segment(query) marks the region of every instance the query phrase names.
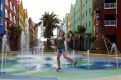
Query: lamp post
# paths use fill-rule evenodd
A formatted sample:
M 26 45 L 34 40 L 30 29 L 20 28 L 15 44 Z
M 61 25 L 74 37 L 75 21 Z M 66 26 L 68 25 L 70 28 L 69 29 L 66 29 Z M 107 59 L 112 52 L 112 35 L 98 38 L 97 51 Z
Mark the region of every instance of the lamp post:
M 98 34 L 99 40 L 98 44 L 99 52 L 102 53 L 104 53 L 102 51 L 104 46 L 102 40 L 103 42 L 102 38 L 103 39 L 102 35 L 104 34 L 104 19 L 103 15 L 104 7 L 104 0 L 96 0 L 97 3 L 96 16 L 97 21 L 98 25 L 97 23 L 98 29 Z
M 99 34 L 98 35 L 105 33 L 103 32 L 104 30 L 104 19 L 103 15 L 104 7 L 104 0 L 97 0 L 97 6 L 96 13 L 96 17 L 98 22 L 97 26 L 98 25 L 99 30 Z

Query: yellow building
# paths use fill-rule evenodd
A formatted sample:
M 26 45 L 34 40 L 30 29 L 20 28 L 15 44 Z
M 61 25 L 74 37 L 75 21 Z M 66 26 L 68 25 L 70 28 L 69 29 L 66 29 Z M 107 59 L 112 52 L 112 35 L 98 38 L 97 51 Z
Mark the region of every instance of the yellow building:
M 23 22 L 24 27 L 27 27 L 28 23 L 28 14 L 27 9 L 24 9 L 24 13 L 23 20 L 24 24 Z
M 37 41 L 36 42 L 37 38 L 37 31 L 35 29 L 35 25 L 36 25 L 32 20 L 31 18 L 28 19 L 29 27 L 30 39 L 30 47 L 31 47 L 35 46 Z
M 28 14 L 27 10 L 23 8 L 23 2 L 21 2 L 23 1 L 19 2 L 18 9 L 18 23 L 21 28 L 21 29 L 25 31 L 26 25 L 27 27 L 28 18 Z
M 67 27 L 69 28 L 67 28 L 69 33 L 70 29 L 70 14 L 68 14 L 67 17 Z

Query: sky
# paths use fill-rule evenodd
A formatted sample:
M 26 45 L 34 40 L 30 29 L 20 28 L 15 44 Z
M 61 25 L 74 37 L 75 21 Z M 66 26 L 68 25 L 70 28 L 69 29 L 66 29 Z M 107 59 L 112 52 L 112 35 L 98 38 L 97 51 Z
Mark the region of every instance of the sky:
M 23 2 L 23 6 L 25 10 L 26 8 L 28 12 L 28 16 L 31 17 L 34 22 L 37 23 L 41 20 L 40 19 L 45 12 L 46 11 L 50 13 L 53 12 L 58 16 L 58 18 L 62 20 L 65 15 L 70 12 L 71 4 L 74 4 L 76 0 L 22 0 Z

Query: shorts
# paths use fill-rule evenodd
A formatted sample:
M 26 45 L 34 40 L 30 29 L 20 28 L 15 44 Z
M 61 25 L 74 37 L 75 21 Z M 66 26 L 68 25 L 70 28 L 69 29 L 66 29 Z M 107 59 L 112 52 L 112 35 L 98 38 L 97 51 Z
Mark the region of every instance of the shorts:
M 61 53 L 65 52 L 65 48 L 57 48 L 57 52 L 60 53 Z

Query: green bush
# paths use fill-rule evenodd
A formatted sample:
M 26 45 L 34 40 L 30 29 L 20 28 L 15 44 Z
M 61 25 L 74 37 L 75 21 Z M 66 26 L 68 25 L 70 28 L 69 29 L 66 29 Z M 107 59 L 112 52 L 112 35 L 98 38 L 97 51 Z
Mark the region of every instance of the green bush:
M 46 47 L 44 48 L 44 52 L 55 52 L 55 49 L 51 47 L 50 48 Z

